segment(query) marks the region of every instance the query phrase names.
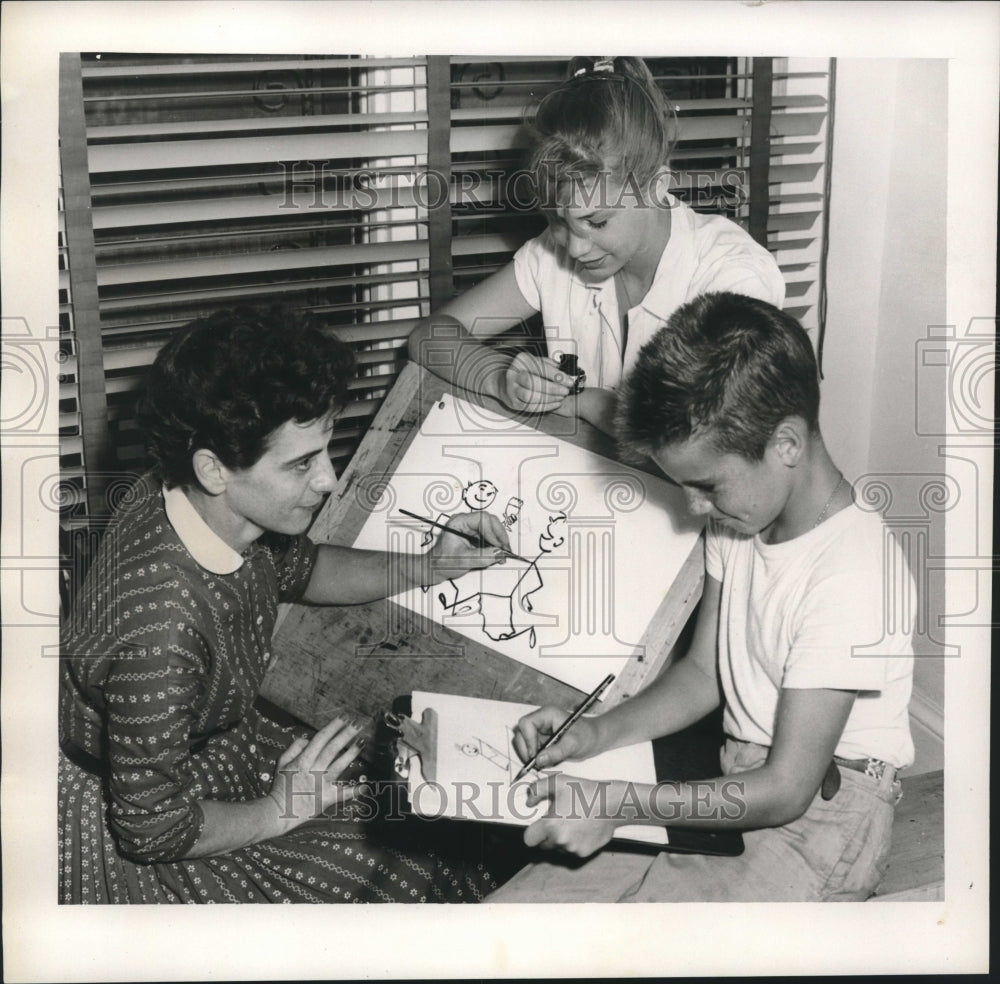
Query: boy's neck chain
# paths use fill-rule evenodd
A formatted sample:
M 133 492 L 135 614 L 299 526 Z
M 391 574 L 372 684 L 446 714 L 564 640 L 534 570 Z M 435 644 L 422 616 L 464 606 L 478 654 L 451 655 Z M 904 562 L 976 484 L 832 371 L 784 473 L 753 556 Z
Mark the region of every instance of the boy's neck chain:
M 825 504 L 816 519 L 811 528 L 814 529 L 826 518 L 830 507 L 836 495 L 841 487 L 845 482 L 843 474 L 838 472 L 839 478 L 838 482 L 834 488 Z

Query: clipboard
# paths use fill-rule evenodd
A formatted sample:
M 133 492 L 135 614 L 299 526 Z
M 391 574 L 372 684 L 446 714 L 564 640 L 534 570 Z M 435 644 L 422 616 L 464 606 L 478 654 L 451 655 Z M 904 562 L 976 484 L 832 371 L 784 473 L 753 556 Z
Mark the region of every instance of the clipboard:
M 456 755 L 446 744 L 456 736 L 450 721 L 431 705 L 438 697 L 443 707 L 450 708 L 455 701 L 468 702 L 471 709 L 492 713 L 491 705 L 509 706 L 511 725 L 524 712 L 520 704 L 417 693 L 396 698 L 391 711 L 383 715 L 382 724 L 393 737 L 389 741 L 392 777 L 401 788 L 397 801 L 414 814 L 432 819 L 475 820 L 525 827 L 543 814 L 544 810 L 520 809 L 515 796 L 516 816 L 511 817 L 502 798 L 511 790 L 501 767 L 504 750 L 498 741 L 488 748 L 466 749 L 470 757 L 494 756 L 496 761 L 482 763 L 485 772 L 496 765 L 497 780 L 488 799 L 477 804 L 469 782 L 451 780 Z M 613 841 L 613 850 L 663 851 L 737 857 L 743 852 L 743 838 L 739 831 L 701 830 L 670 826 L 630 825 L 619 828 Z M 615 773 L 637 755 L 617 756 L 608 761 L 609 775 L 594 774 L 593 764 L 601 757 L 579 763 L 567 763 L 567 770 L 588 778 L 631 779 L 638 782 L 660 781 L 651 743 L 644 743 L 648 748 L 649 771 L 633 775 Z M 645 770 L 646 749 L 640 749 L 637 759 Z M 413 712 L 415 696 L 419 698 L 419 714 Z M 663 779 L 697 778 L 673 774 Z M 515 785 L 528 788 L 530 777 Z M 449 802 L 448 789 L 457 790 Z

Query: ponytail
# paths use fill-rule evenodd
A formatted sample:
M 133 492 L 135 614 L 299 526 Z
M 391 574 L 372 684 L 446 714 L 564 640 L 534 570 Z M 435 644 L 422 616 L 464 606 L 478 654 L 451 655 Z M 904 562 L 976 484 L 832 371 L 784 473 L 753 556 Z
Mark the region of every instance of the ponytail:
M 534 145 L 529 162 L 542 208 L 554 205 L 559 186 L 569 181 L 607 175 L 622 183 L 631 183 L 648 190 L 658 173 L 668 166 L 676 138 L 676 119 L 643 59 L 632 57 L 583 57 L 571 59 L 567 80 L 541 100 L 535 110 L 532 122 Z

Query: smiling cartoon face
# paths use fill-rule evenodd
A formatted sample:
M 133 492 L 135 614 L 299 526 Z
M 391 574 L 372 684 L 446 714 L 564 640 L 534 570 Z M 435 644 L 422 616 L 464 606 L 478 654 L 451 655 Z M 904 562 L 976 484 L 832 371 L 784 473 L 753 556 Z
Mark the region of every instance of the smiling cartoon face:
M 497 488 L 491 481 L 482 480 L 475 482 L 470 482 L 463 493 L 463 500 L 469 508 L 476 510 L 486 509 L 492 504 L 497 494 Z

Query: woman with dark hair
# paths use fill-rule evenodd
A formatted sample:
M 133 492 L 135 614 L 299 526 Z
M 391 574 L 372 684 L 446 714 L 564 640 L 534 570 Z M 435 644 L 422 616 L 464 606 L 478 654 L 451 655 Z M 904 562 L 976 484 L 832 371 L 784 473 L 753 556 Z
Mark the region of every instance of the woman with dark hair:
M 730 291 L 781 305 L 786 291 L 775 259 L 736 224 L 723 216 L 700 214 L 671 194 L 670 159 L 677 136 L 672 112 L 643 59 L 629 57 L 573 59 L 568 80 L 541 99 L 532 118 L 533 143 L 528 166 L 538 204 L 548 221 L 548 229 L 519 248 L 511 263 L 417 324 L 410 338 L 410 357 L 462 388 L 490 396 L 517 411 L 575 414 L 611 434 L 618 387 L 644 345 L 679 306 L 708 291 Z M 546 335 L 547 357 L 521 352 L 512 358 L 490 347 L 489 340 L 540 312 Z M 578 373 L 585 374 L 586 388 L 579 392 Z
M 304 534 L 335 480 L 326 446 L 354 369 L 350 349 L 285 310 L 220 312 L 180 330 L 160 352 L 148 376 L 140 412 L 154 469 L 139 479 L 116 511 L 85 584 L 64 622 L 61 643 L 59 810 L 60 814 L 60 902 L 383 901 L 475 901 L 494 884 L 486 870 L 383 838 L 404 823 L 374 828 L 353 785 L 340 779 L 359 752 L 358 726 L 338 717 L 314 734 L 274 723 L 254 705 L 268 662 L 279 603 L 352 604 L 384 597 L 391 584 L 429 585 L 495 562 L 509 543 L 499 519 L 482 512 L 453 516 L 448 524 L 493 545 L 483 550 L 446 531 L 427 554 L 407 556 L 313 544 Z

